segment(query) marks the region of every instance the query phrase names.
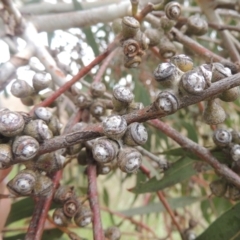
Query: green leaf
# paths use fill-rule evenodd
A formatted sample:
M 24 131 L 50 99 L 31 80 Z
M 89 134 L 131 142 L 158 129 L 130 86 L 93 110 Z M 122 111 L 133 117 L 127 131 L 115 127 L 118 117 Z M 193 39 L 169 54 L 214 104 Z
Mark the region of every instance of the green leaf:
M 159 213 L 165 211 L 165 210 L 164 206 L 160 203 L 152 203 L 145 206 L 136 208 L 132 208 L 125 210 L 121 211 L 121 213 L 128 217 L 136 215 L 140 215 L 152 213 Z M 186 206 L 188 206 L 196 202 L 201 200 L 201 198 L 191 197 L 182 197 L 178 198 L 169 198 L 168 201 L 169 204 L 172 209 L 182 208 Z
M 32 198 L 24 198 L 12 204 L 11 211 L 8 217 L 6 225 L 8 225 L 19 220 L 32 216 L 34 210 L 34 206 L 35 204 Z M 56 208 L 57 206 L 56 204 L 52 204 L 51 207 L 51 209 Z
M 104 186 L 103 193 L 103 200 L 105 205 L 108 206 L 109 206 L 109 195 L 107 190 Z
M 240 202 L 233 207 L 229 210 L 227 211 L 223 214 L 210 225 L 200 236 L 195 239 L 197 240 L 215 239 L 228 240 L 239 240 L 240 238 L 240 214 L 239 216 L 240 208 Z
M 194 165 L 196 162 L 188 158 L 183 158 L 185 159 L 179 160 L 172 165 L 169 170 L 167 170 L 164 176 L 161 180 L 157 180 L 155 177 L 150 179 L 148 182 L 144 183 L 140 183 L 138 182 L 136 187 L 129 190 L 135 193 L 140 193 L 153 192 L 161 190 L 167 187 L 169 187 L 177 183 L 179 183 L 189 178 L 193 175 L 197 173 L 198 172 L 194 169 Z

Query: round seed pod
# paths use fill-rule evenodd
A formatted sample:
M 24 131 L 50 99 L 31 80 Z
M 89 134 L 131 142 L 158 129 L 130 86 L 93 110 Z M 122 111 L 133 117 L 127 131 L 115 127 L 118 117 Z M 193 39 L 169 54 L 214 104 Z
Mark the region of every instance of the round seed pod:
M 214 100 L 209 100 L 207 103 L 207 105 L 203 113 L 203 119 L 206 124 L 212 125 L 216 125 L 221 123 L 225 121 L 226 117 L 226 114 L 224 110 L 216 101 L 216 99 L 212 99 Z
M 186 34 L 193 35 L 195 35 L 200 36 L 206 34 L 208 30 L 208 24 L 199 14 L 195 14 L 195 15 L 190 16 L 187 21 L 187 25 L 186 23 L 187 29 Z
M 235 145 L 231 146 L 230 150 L 230 154 L 233 160 L 236 161 L 240 160 L 240 145 L 238 144 L 233 144 Z
M 159 52 L 162 57 L 166 59 L 173 57 L 176 53 L 176 51 L 177 51 L 175 46 L 168 38 L 164 38 L 160 41 L 159 46 Z
M 137 68 L 141 62 L 142 60 L 141 56 L 137 55 L 131 58 L 125 57 L 124 60 L 124 66 L 127 68 Z
M 56 191 L 54 195 L 53 200 L 57 203 L 63 204 L 63 203 L 72 198 L 73 198 L 74 194 L 74 187 L 71 187 L 62 185 L 62 186 L 59 187 Z
M 35 109 L 34 112 L 35 116 L 37 119 L 41 119 L 47 123 L 49 123 L 51 118 L 52 118 L 52 114 L 47 108 L 43 107 L 39 107 Z
M 74 217 L 74 221 L 76 225 L 80 227 L 84 227 L 90 223 L 91 223 L 92 219 L 92 214 L 90 208 L 84 205 L 81 205 L 81 206 L 78 210 L 75 216 Z
M 27 96 L 29 97 L 21 98 L 20 97 L 20 101 L 21 101 L 23 105 L 28 106 L 33 106 L 34 104 L 34 98 L 31 96 Z
M 92 148 L 92 151 L 94 159 L 98 162 L 102 164 L 105 163 L 112 161 L 116 156 L 118 152 L 118 144 L 114 141 L 110 139 L 106 138 L 100 138 L 96 140 Z
M 172 20 L 165 16 L 162 16 L 160 19 L 160 29 L 164 31 L 166 33 L 168 33 L 176 23 L 176 21 Z
M 30 136 L 34 138 L 39 142 L 43 142 L 45 140 L 52 138 L 53 135 L 51 131 L 48 127 L 46 123 L 42 120 L 41 119 L 37 119 L 29 122 L 25 127 L 23 133 Z
M 183 74 L 179 83 L 179 89 L 180 93 L 184 95 L 185 94 L 199 95 L 203 93 L 203 92 L 207 87 L 207 83 L 205 79 L 202 74 L 195 70 L 191 70 Z
M 12 164 L 13 158 L 11 148 L 12 147 L 8 144 L 0 144 L 0 169 L 5 169 L 11 166 Z
M 238 131 L 234 130 L 231 131 L 232 138 L 232 142 L 236 144 L 240 144 L 240 133 Z
M 184 54 L 179 54 L 181 55 L 176 55 L 171 58 L 171 63 L 172 63 L 182 71 L 185 72 L 189 71 L 193 69 L 193 60 L 188 56 Z
M 26 169 L 21 171 L 12 179 L 12 180 L 8 182 L 7 186 L 9 190 L 10 193 L 14 196 L 28 196 L 32 194 L 34 187 L 36 183 L 37 176 L 36 175 L 32 170 Z
M 239 87 L 235 87 L 230 89 L 229 90 L 223 91 L 219 97 L 222 101 L 228 102 L 232 102 L 236 100 L 237 100 L 237 99 L 239 96 Z
M 39 150 L 39 145 L 38 141 L 34 138 L 30 136 L 23 135 L 15 138 L 12 145 L 12 151 L 14 155 L 14 158 L 18 160 L 16 161 L 25 161 L 33 159 L 37 154 Z
M 232 75 L 231 72 L 231 70 L 220 63 L 213 63 L 212 66 L 212 80 L 210 81 L 215 82 L 216 82 L 224 78 L 228 77 Z
M 117 226 L 113 226 L 108 228 L 104 231 L 105 238 L 107 238 L 109 240 L 119 240 L 121 237 L 121 233 L 119 229 L 120 228 L 115 227 Z
M 122 48 L 123 46 L 123 51 L 124 55 L 128 58 L 131 58 L 135 56 L 139 53 L 140 49 L 140 45 L 139 45 L 138 41 L 137 41 L 133 39 L 126 39 L 123 43 Z
M 65 157 L 61 155 L 57 152 L 53 152 L 49 153 L 43 154 L 38 157 L 36 161 L 36 166 L 38 170 L 43 171 L 49 173 L 58 171 L 58 170 L 62 169 L 65 162 Z
M 240 200 L 240 191 L 237 187 L 233 185 L 229 185 L 228 190 L 229 198 L 234 201 L 236 201 Z
M 57 136 L 60 135 L 60 132 L 62 128 L 62 125 L 57 117 L 58 116 L 52 115 L 52 117 L 51 117 L 49 122 L 48 123 L 48 127 L 51 131 L 53 135 L 53 136 Z
M 103 122 L 102 121 L 103 132 L 106 136 L 112 139 L 117 140 L 121 138 L 124 134 L 127 129 L 127 124 L 126 120 L 122 117 L 118 115 L 113 115 L 105 118 Z
M 167 17 L 168 18 L 172 20 L 177 20 L 181 14 L 181 5 L 177 2 L 169 2 L 169 3 L 165 5 L 165 9 L 164 10 Z
M 109 174 L 112 170 L 112 165 L 108 163 L 104 164 L 97 164 L 97 174 L 100 175 L 105 175 Z
M 72 198 L 70 199 L 69 199 L 65 202 L 63 206 L 63 210 L 65 215 L 71 218 L 71 217 L 75 217 L 74 216 L 77 212 L 79 208 L 80 206 L 81 208 L 81 205 L 79 201 L 73 198 Z
M 124 39 L 131 38 L 135 36 L 140 29 L 140 25 L 138 21 L 133 17 L 127 16 L 125 16 L 122 20 L 122 34 Z
M 16 112 L 20 114 L 21 114 L 22 118 L 23 117 L 25 124 L 29 123 L 32 119 L 32 116 L 28 113 L 20 111 Z
M 83 92 L 79 94 L 76 98 L 76 105 L 81 109 L 89 108 L 92 103 L 92 99 L 90 99 L 90 96 L 85 93 L 84 94 Z
M 90 107 L 90 112 L 93 116 L 97 118 L 104 115 L 106 110 L 106 108 L 103 102 L 97 101 L 97 100 L 93 102 Z
M 163 88 L 174 88 L 177 86 L 181 76 L 180 72 L 175 65 L 169 62 L 165 62 L 167 63 L 162 63 L 157 66 L 153 73 L 155 80 L 159 83 L 160 83 Z
M 9 111 L 1 111 L 0 114 L 0 134 L 1 134 L 7 137 L 13 137 L 19 134 L 23 131 L 25 123 L 23 118 L 21 114 L 17 112 Z
M 138 151 L 134 148 L 129 147 L 125 147 L 120 150 L 117 157 L 117 163 L 120 170 L 126 173 L 136 173 L 140 166 L 141 166 L 142 160 L 142 156 L 139 151 Z
M 210 183 L 210 189 L 212 193 L 213 194 L 218 197 L 224 196 L 227 190 L 227 182 L 223 179 L 218 179 Z
M 139 52 L 138 53 L 139 57 L 140 56 L 144 55 L 144 50 L 148 49 L 148 48 L 150 41 L 148 37 L 141 31 L 138 31 L 134 39 L 136 39 L 136 41 L 140 44 L 140 48 L 141 48 Z
M 53 214 L 52 218 L 54 223 L 59 226 L 64 227 L 68 226 L 69 222 L 70 224 L 71 218 L 67 217 L 64 213 L 63 208 L 57 208 L 53 213 Z
M 93 82 L 90 87 L 90 91 L 93 97 L 95 98 L 102 97 L 106 91 L 106 85 L 104 83 L 100 82 Z
M 199 71 L 199 72 L 204 78 L 206 82 L 208 88 L 211 84 L 212 76 L 212 68 L 211 64 L 203 64 L 201 65 L 197 68 Z
M 53 184 L 52 180 L 48 177 L 44 175 L 40 174 L 38 174 L 33 190 L 34 197 L 35 196 L 47 197 L 51 195 L 53 190 Z
M 170 114 L 175 112 L 177 111 L 179 107 L 179 103 L 178 99 L 174 93 L 170 91 L 162 91 L 164 92 L 160 92 L 157 97 L 153 104 L 154 104 L 154 107 L 160 111 L 166 114 Z
M 140 123 L 134 122 L 129 125 L 128 128 L 123 137 L 123 140 L 124 144 L 131 146 L 134 146 L 141 145 L 145 144 L 148 138 L 148 134 L 146 129 L 142 123 Z
M 162 36 L 162 35 L 159 30 L 152 28 L 147 28 L 144 33 L 145 33 L 146 36 L 149 40 L 149 45 L 150 47 L 157 46 L 159 43 Z
M 49 74 L 43 73 L 35 73 L 32 80 L 33 85 L 33 89 L 34 88 L 36 92 L 38 92 L 49 87 L 51 83 L 51 79 Z
M 15 80 L 12 85 L 11 88 L 11 92 L 15 97 L 20 98 L 24 98 L 29 96 L 33 94 L 34 92 L 33 88 L 25 81 L 23 80 Z
M 122 86 L 118 86 L 113 89 L 113 96 L 112 100 L 114 108 L 114 110 L 119 111 L 125 108 L 133 101 L 134 97 L 133 93 L 129 90 L 131 89 Z
M 226 147 L 230 144 L 232 140 L 232 136 L 230 131 L 223 129 L 218 129 L 214 131 L 213 136 L 213 140 L 216 145 L 220 147 Z

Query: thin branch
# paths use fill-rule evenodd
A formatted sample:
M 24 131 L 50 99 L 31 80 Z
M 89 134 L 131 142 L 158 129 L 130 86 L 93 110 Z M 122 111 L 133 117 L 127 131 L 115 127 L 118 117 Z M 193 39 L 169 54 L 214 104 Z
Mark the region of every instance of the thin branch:
M 104 238 L 104 233 L 102 227 L 100 212 L 99 202 L 98 198 L 97 183 L 97 174 L 96 165 L 94 164 L 89 164 L 87 168 L 88 182 L 88 194 L 91 208 L 93 215 L 92 224 L 93 222 L 93 230 L 94 240 L 103 240 Z

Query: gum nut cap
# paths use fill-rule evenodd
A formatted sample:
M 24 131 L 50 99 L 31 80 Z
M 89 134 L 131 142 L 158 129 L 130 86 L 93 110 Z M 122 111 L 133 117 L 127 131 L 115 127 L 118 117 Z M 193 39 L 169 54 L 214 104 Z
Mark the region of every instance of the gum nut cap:
M 113 89 L 113 95 L 118 101 L 126 103 L 131 103 L 133 101 L 134 97 L 133 93 L 130 90 L 130 89 L 123 86 L 118 86 Z
M 218 129 L 214 131 L 213 136 L 213 140 L 215 144 L 221 147 L 225 147 L 229 145 L 231 143 L 232 139 L 232 133 L 231 135 L 230 131 L 223 129 Z

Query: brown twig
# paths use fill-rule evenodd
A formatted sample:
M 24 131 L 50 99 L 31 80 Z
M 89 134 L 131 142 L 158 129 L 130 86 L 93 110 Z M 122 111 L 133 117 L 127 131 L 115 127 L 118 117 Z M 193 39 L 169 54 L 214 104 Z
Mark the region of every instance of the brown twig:
M 99 202 L 98 200 L 97 181 L 97 174 L 96 165 L 94 164 L 89 164 L 87 168 L 88 182 L 88 194 L 91 208 L 93 215 L 92 224 L 93 222 L 93 232 L 94 240 L 103 240 L 104 238 L 104 233 L 102 227 L 100 212 Z

